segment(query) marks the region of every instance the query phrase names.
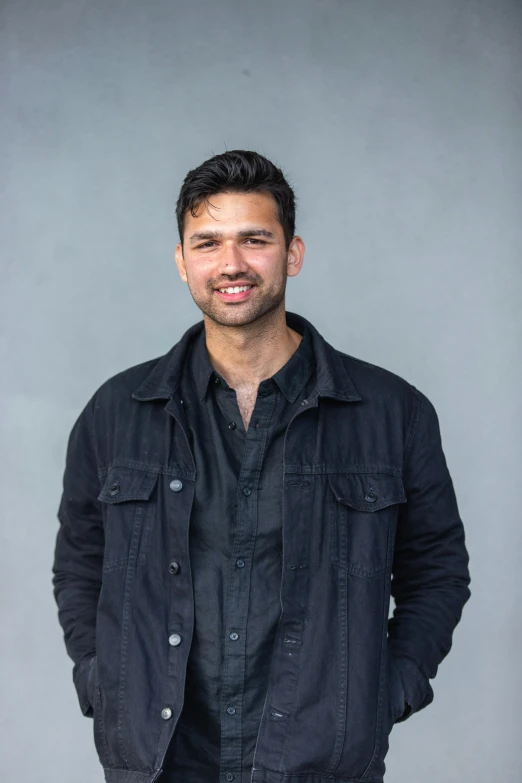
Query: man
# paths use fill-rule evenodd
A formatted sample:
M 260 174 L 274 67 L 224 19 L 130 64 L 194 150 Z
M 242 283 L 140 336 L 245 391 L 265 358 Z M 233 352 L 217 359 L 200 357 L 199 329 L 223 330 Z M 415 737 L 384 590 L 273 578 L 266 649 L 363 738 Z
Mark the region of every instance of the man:
M 286 278 L 300 273 L 305 244 L 294 232 L 294 195 L 280 170 L 256 152 L 236 150 L 212 157 L 186 176 L 176 205 L 180 242 L 176 248 L 176 267 L 203 315 L 165 355 L 130 368 L 102 383 L 80 414 L 69 437 L 53 572 L 54 590 L 81 708 L 93 721 L 96 748 L 108 783 L 248 783 L 382 782 L 391 727 L 432 703 L 431 680 L 452 645 L 452 635 L 471 592 L 464 532 L 443 451 L 436 409 L 423 393 L 393 373 L 334 349 L 307 319 L 285 310 Z M 335 283 L 322 274 L 318 293 Z M 396 602 L 389 619 L 390 594 Z

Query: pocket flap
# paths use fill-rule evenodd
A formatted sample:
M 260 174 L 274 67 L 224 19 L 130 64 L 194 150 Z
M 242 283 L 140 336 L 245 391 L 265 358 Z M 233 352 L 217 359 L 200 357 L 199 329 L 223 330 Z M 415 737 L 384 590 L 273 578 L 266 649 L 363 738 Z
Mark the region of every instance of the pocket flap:
M 331 488 L 337 500 L 341 503 L 360 511 L 373 512 L 393 504 L 406 502 L 407 500 L 402 479 L 401 477 L 383 473 L 338 473 L 328 475 Z
M 109 471 L 97 500 L 107 503 L 114 504 L 129 501 L 148 500 L 157 481 L 158 477 L 158 473 L 129 467 L 114 467 Z

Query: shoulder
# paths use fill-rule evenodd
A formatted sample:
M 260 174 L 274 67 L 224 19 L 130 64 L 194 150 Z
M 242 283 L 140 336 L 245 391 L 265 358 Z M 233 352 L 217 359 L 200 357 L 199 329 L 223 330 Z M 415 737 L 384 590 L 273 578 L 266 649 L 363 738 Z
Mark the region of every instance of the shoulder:
M 103 421 L 107 421 L 117 416 L 126 417 L 138 402 L 134 400 L 132 395 L 155 370 L 161 373 L 163 364 L 168 354 L 164 354 L 128 367 L 113 374 L 108 377 L 94 389 L 86 406 L 85 411 L 89 410 L 92 417 L 101 427 Z
M 363 399 L 375 402 L 379 401 L 387 406 L 398 406 L 410 418 L 416 419 L 421 408 L 428 410 L 433 414 L 435 410 L 433 404 L 426 394 L 405 377 L 389 369 L 336 349 L 341 360 L 356 389 Z
M 406 448 L 410 447 L 416 433 L 424 431 L 428 440 L 439 437 L 439 417 L 431 398 L 406 378 L 388 369 L 342 352 L 338 351 L 345 368 L 364 404 L 369 404 L 374 414 L 384 422 L 392 420 L 401 427 L 405 438 Z
M 164 354 L 121 370 L 109 377 L 96 389 L 95 394 L 96 397 L 104 400 L 113 395 L 116 395 L 131 398 L 132 394 L 164 358 Z
M 365 392 L 377 393 L 380 391 L 386 393 L 392 392 L 402 394 L 409 394 L 415 387 L 405 378 L 389 369 L 354 356 L 338 350 L 336 350 L 345 368 L 361 395 Z

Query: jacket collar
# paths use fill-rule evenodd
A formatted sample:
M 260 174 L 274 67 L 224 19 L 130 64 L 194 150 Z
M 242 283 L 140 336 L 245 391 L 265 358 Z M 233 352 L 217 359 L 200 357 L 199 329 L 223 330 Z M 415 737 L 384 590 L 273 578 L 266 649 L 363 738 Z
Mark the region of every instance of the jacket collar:
M 291 404 L 295 401 L 315 369 L 315 360 L 311 337 L 309 329 L 305 327 L 302 336 L 302 340 L 284 365 L 269 378 L 267 378 L 259 383 L 258 393 L 263 395 L 275 390 L 279 389 Z M 230 388 L 225 379 L 214 368 L 211 362 L 206 345 L 204 329 L 198 333 L 193 343 L 186 372 L 192 372 L 196 393 L 201 401 L 205 398 L 212 379 L 219 378 L 224 389 Z
M 310 331 L 316 363 L 316 372 L 317 378 L 316 391 L 319 396 L 334 398 L 343 401 L 356 401 L 361 399 L 343 363 L 340 352 L 328 343 L 311 323 L 301 315 L 286 311 L 286 322 L 289 327 L 303 335 L 306 326 Z M 189 328 L 171 349 L 157 361 L 152 370 L 132 394 L 133 398 L 139 401 L 149 401 L 170 398 L 179 387 L 181 374 L 189 345 L 200 333 L 204 328 L 204 321 L 200 321 Z

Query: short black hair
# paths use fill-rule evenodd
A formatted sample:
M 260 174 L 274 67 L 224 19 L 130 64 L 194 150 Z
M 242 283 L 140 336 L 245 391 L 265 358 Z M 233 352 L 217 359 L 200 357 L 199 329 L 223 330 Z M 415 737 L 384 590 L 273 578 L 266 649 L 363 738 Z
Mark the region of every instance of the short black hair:
M 295 195 L 282 171 L 269 160 L 255 151 L 243 150 L 232 150 L 214 156 L 188 172 L 183 182 L 176 205 L 176 216 L 180 238 L 182 245 L 186 211 L 190 210 L 193 217 L 203 200 L 208 203 L 209 196 L 225 192 L 268 192 L 274 197 L 277 207 L 277 217 L 284 231 L 286 250 L 295 232 Z

